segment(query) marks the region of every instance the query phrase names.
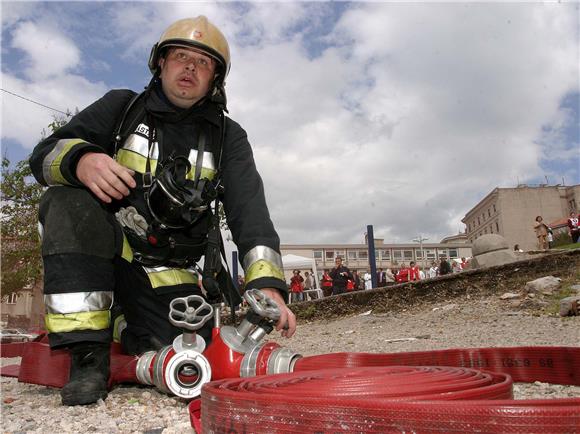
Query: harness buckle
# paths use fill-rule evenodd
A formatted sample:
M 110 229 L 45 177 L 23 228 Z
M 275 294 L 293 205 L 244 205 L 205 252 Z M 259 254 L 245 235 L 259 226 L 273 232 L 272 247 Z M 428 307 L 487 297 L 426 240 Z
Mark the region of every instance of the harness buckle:
M 153 181 L 153 177 L 151 172 L 145 172 L 147 173 L 143 173 L 142 177 L 143 181 L 143 186 L 147 188 L 148 188 L 152 185 Z

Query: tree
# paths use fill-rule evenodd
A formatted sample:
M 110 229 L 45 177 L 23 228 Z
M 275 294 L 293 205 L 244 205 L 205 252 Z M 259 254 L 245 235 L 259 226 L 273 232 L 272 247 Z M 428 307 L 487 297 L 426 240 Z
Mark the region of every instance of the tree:
M 0 276 L 1 280 L 0 288 L 2 297 L 31 287 L 42 277 L 42 261 L 40 251 L 40 239 L 38 229 L 38 207 L 44 187 L 36 182 L 33 177 L 27 159 L 19 162 L 12 167 L 10 161 L 4 157 L 1 164 L 2 174 L 0 205 L 1 203 L 1 226 L 0 230 L 2 241 L 1 260 L 2 264 Z M 55 117 L 48 127 L 53 132 L 68 122 L 65 117 Z M 46 132 L 42 131 L 42 138 L 46 137 Z
M 44 188 L 32 179 L 27 160 L 18 162 L 14 168 L 10 168 L 10 161 L 3 157 L 2 162 L 1 206 L 2 222 L 1 228 L 2 246 L 1 292 L 3 296 L 19 291 L 34 284 L 40 278 L 42 268 L 38 228 L 38 204 Z

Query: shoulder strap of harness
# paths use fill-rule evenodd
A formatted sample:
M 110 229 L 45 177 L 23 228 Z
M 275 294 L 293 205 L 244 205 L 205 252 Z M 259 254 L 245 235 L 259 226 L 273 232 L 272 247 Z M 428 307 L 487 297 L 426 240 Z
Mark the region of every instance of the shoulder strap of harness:
M 134 95 L 125 107 L 116 127 L 112 139 L 115 146 L 115 155 L 117 154 L 119 146 L 123 143 L 130 134 L 134 131 L 145 112 L 145 107 L 144 103 L 139 106 L 136 104 L 138 100 L 143 99 L 145 92 Z M 129 113 L 132 116 L 129 118 Z

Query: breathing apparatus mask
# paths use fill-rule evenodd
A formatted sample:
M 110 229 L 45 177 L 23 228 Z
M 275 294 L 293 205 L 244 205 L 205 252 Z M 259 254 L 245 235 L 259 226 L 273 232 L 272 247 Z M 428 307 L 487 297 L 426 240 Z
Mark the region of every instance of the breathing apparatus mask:
M 161 164 L 161 170 L 152 183 L 145 195 L 148 208 L 152 216 L 161 228 L 182 229 L 190 226 L 198 220 L 208 208 L 210 203 L 217 197 L 217 191 L 212 181 L 207 179 L 199 179 L 199 177 L 195 180 L 187 179 L 187 175 L 191 169 L 191 164 L 186 157 L 179 156 L 177 157 L 169 157 L 167 161 Z

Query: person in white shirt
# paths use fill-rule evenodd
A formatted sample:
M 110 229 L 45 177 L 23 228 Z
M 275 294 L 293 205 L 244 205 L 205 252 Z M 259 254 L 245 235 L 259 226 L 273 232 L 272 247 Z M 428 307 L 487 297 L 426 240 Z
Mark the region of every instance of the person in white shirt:
M 372 278 L 371 274 L 367 271 L 366 271 L 363 277 L 364 280 L 365 290 L 371 289 L 372 287 Z
M 386 282 L 389 283 L 395 282 L 395 277 L 393 274 L 391 269 L 389 268 L 388 267 L 385 273 L 386 275 Z
M 434 262 L 433 262 L 429 270 L 428 274 L 429 278 L 432 278 L 437 277 L 438 273 L 438 268 L 436 263 Z
M 420 280 L 424 280 L 426 277 L 426 275 L 422 268 L 419 267 L 419 278 Z

